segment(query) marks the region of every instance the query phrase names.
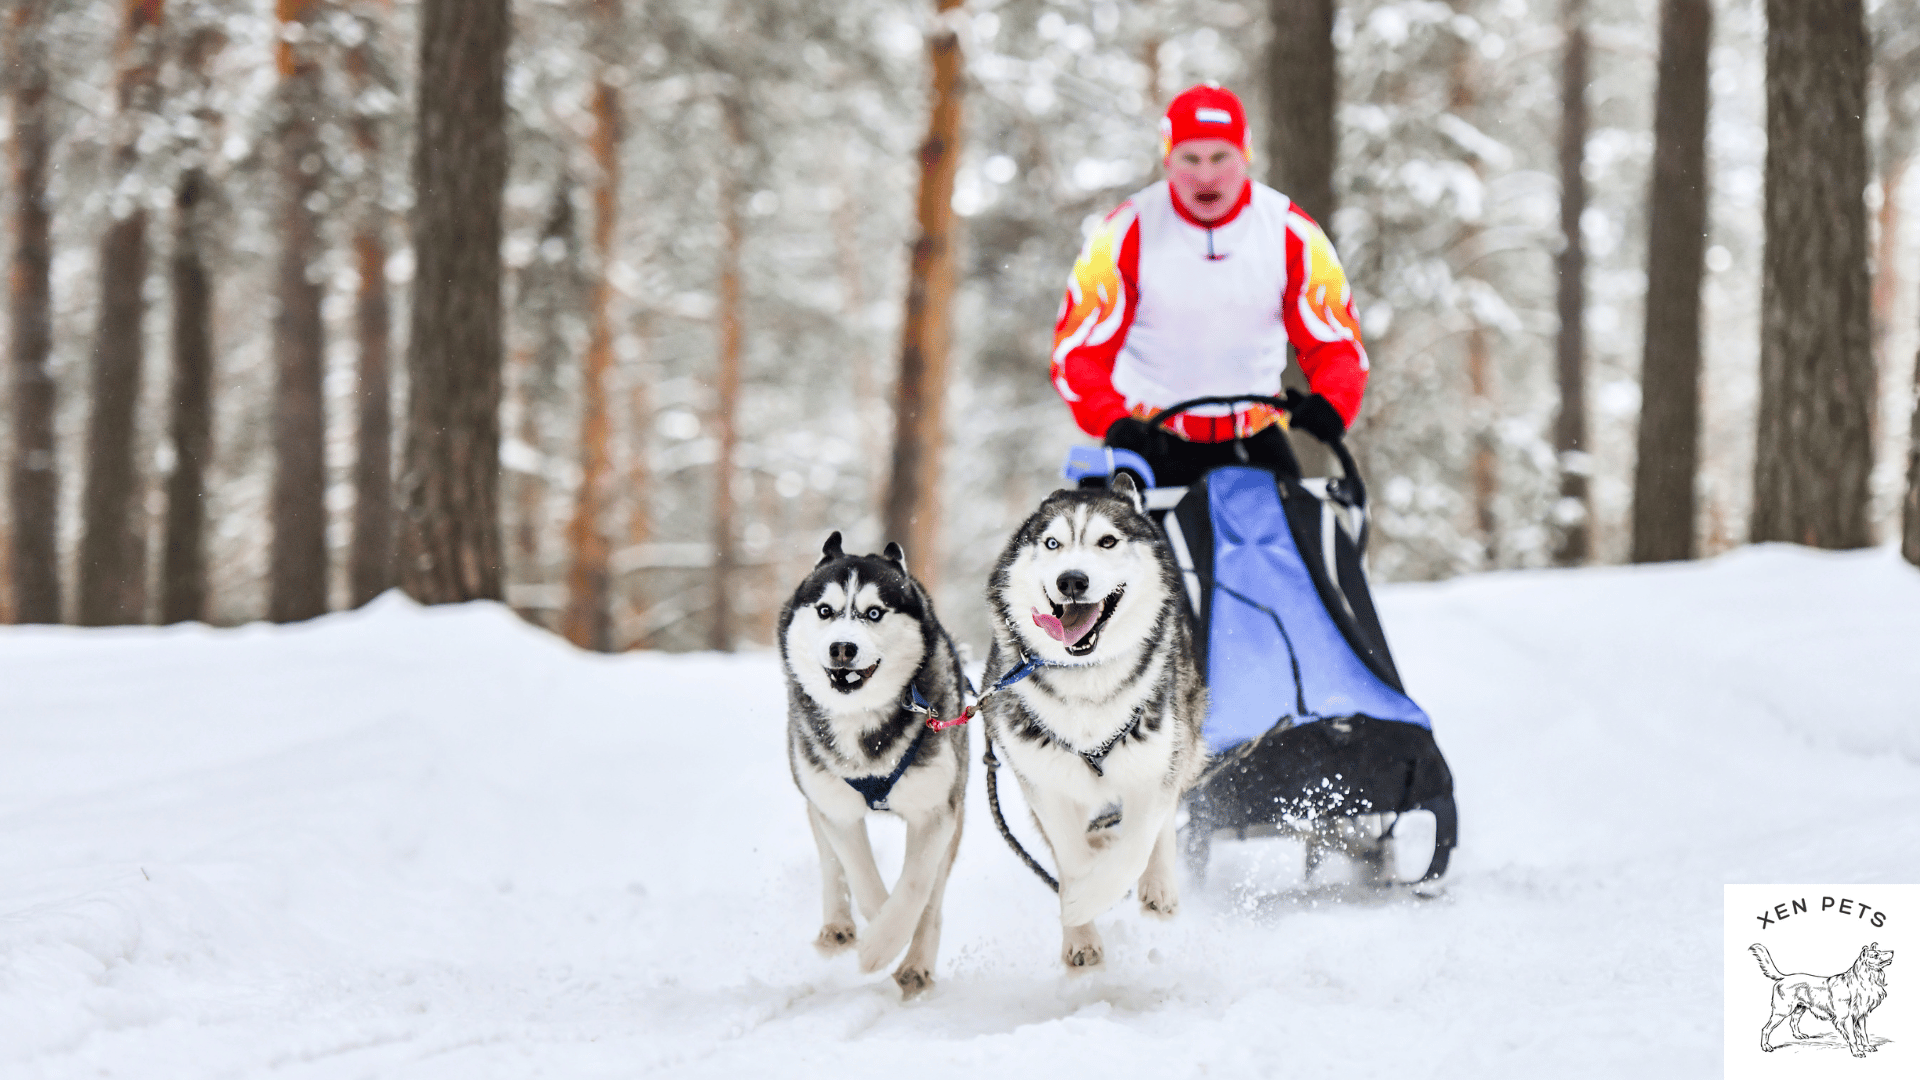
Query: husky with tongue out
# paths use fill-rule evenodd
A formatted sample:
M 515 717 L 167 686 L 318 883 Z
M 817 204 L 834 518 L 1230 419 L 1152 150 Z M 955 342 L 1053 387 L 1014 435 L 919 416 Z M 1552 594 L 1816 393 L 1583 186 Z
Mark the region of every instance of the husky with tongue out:
M 789 760 L 796 784 L 804 795 L 821 865 L 825 915 L 815 946 L 827 955 L 854 947 L 862 972 L 874 972 L 907 949 L 892 978 L 909 999 L 929 989 L 939 940 L 944 889 L 960 839 L 967 770 L 967 728 L 953 724 L 936 731 L 926 720 L 961 716 L 964 682 L 958 657 L 925 592 L 908 572 L 904 550 L 890 542 L 882 555 L 847 556 L 837 531 L 825 543 L 822 557 L 782 610 L 777 633 L 789 690 Z M 883 811 L 906 820 L 906 848 L 902 869 L 890 895 L 880 876 L 868 838 L 866 817 Z M 855 901 L 866 923 L 857 931 L 852 916 Z
M 990 579 L 988 595 L 995 619 L 995 640 L 987 662 L 987 687 L 1033 660 L 1037 669 L 981 701 L 989 737 L 1002 748 L 1056 862 L 1064 937 L 1062 959 L 1072 971 L 1100 966 L 1104 948 L 1092 922 L 1135 886 L 1144 913 L 1171 918 L 1177 908 L 1174 814 L 1182 795 L 1200 774 L 1205 756 L 1201 733 L 1207 702 L 1177 568 L 1160 531 L 1147 516 L 1131 477 L 1122 472 L 1109 490 L 1063 490 L 1049 496 L 1008 542 Z

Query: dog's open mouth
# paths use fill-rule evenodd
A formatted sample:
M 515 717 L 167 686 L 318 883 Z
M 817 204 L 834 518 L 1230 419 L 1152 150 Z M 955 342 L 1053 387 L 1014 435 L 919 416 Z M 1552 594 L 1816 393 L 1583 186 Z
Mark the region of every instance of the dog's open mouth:
M 840 668 L 826 668 L 829 683 L 837 691 L 846 695 L 863 687 L 872 677 L 879 665 L 878 662 L 864 669 Z
M 1064 644 L 1068 654 L 1076 657 L 1088 655 L 1096 647 L 1100 631 L 1104 626 L 1124 592 L 1124 586 L 1117 589 L 1101 601 L 1093 603 L 1050 603 L 1052 614 L 1042 614 L 1036 607 L 1032 612 L 1033 623 L 1050 636 Z

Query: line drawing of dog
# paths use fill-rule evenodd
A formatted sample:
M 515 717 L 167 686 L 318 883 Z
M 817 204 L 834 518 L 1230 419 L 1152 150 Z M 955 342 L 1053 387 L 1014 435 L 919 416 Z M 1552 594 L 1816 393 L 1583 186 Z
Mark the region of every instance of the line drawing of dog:
M 1876 942 L 1863 947 L 1852 967 L 1836 975 L 1821 977 L 1804 974 L 1783 974 L 1774 964 L 1766 948 L 1757 943 L 1749 947 L 1765 976 L 1775 982 L 1771 997 L 1771 1013 L 1761 1032 L 1761 1049 L 1770 1052 L 1778 1047 L 1770 1044 L 1770 1036 L 1783 1020 L 1788 1023 L 1794 1040 L 1808 1039 L 1799 1029 L 1801 1015 L 1810 1014 L 1833 1025 L 1855 1058 L 1878 1049 L 1866 1033 L 1866 1018 L 1887 997 L 1885 970 L 1895 956 L 1891 950 L 1881 950 Z
M 961 839 L 969 737 L 964 726 L 934 731 L 912 707 L 916 688 L 935 717 L 957 717 L 962 709 L 964 680 L 957 651 L 936 618 L 929 596 L 907 570 L 905 552 L 893 542 L 878 556 L 845 555 L 839 531 L 823 547 L 823 556 L 782 609 L 777 636 L 789 691 L 788 751 L 794 782 L 806 798 L 822 874 L 824 918 L 815 946 L 824 956 L 855 948 L 862 973 L 873 973 L 907 948 L 893 979 L 907 999 L 932 987 L 945 886 Z M 894 813 L 907 822 L 906 849 L 901 871 L 890 894 L 876 866 L 865 819 L 873 813 Z M 856 932 L 850 893 L 867 925 Z
M 1001 746 L 1058 868 L 1063 944 L 1061 957 L 1071 974 L 1102 966 L 1103 944 L 1092 923 L 1136 884 L 1143 913 L 1169 919 L 1178 909 L 1174 812 L 1206 762 L 1201 733 L 1207 702 L 1176 564 L 1129 477 L 1123 473 L 1110 490 L 1062 490 L 1050 495 L 1009 540 L 989 581 L 988 594 L 996 632 L 987 664 L 988 684 L 1028 661 L 1042 664 L 1029 676 L 981 702 L 989 736 Z

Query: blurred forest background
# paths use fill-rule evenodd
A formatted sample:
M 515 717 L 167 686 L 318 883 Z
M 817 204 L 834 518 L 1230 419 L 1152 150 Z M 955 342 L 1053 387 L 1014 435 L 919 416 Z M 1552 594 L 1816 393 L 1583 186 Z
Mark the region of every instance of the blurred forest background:
M 1298 197 L 1334 237 L 1357 293 L 1373 375 L 1352 440 L 1375 496 L 1374 576 L 1427 580 L 1481 570 L 1696 557 L 1764 538 L 1846 547 L 1900 539 L 1920 562 L 1912 438 L 1920 328 L 1920 226 L 1911 220 L 1920 48 L 1915 4 L 1890 0 L 966 0 L 515 0 L 505 61 L 498 421 L 500 592 L 516 610 L 590 648 L 726 648 L 770 641 L 777 608 L 835 527 L 860 551 L 899 537 L 960 637 L 983 634 L 978 593 L 1005 534 L 1050 489 L 1077 431 L 1046 377 L 1051 330 L 1069 267 L 1092 223 L 1158 174 L 1156 117 L 1173 93 L 1205 79 L 1236 89 L 1250 107 L 1258 175 Z M 363 603 L 395 583 L 395 529 L 419 508 L 405 499 L 421 61 L 429 0 L 7 0 L 1 239 L 10 260 L 0 424 L 8 496 L 0 508 L 0 618 L 93 624 L 294 619 Z

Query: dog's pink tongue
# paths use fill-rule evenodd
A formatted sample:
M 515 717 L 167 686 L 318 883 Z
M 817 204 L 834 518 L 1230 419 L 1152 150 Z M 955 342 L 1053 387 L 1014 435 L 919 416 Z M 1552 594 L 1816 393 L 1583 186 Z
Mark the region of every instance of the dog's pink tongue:
M 1052 615 L 1040 613 L 1036 608 L 1031 610 L 1033 622 L 1056 640 L 1070 646 L 1076 645 L 1087 635 L 1098 620 L 1100 605 L 1067 605 L 1068 616 L 1073 622 L 1067 623 Z
M 1098 620 L 1101 609 L 1101 605 L 1091 604 L 1073 604 L 1065 606 L 1066 618 L 1062 623 L 1062 629 L 1066 635 L 1065 642 L 1070 646 L 1078 644 L 1092 629 Z

